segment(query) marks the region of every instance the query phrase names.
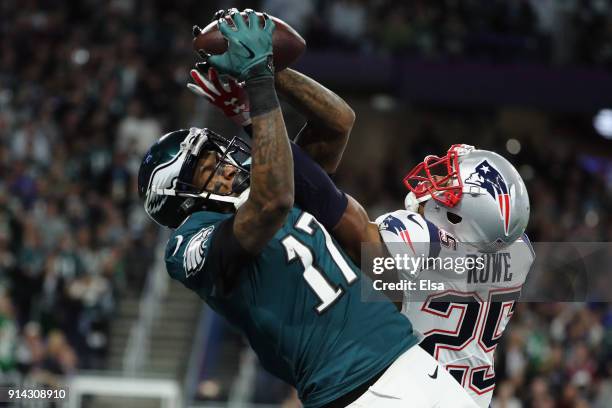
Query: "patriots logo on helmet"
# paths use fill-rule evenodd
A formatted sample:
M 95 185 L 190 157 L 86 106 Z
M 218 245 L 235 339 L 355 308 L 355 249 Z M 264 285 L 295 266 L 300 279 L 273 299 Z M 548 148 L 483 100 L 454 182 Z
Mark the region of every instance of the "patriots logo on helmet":
M 413 246 L 408 230 L 404 224 L 401 220 L 389 214 L 382 222 L 379 226 L 379 229 L 388 231 L 398 236 L 411 248 L 412 252 L 416 254 L 416 252 Z
M 510 195 L 510 191 L 506 182 L 498 170 L 493 167 L 487 160 L 484 160 L 476 166 L 475 169 L 464 182 L 464 184 L 474 185 L 485 189 L 490 196 L 496 201 L 499 207 L 500 215 L 504 225 L 505 236 L 507 236 L 511 216 Z

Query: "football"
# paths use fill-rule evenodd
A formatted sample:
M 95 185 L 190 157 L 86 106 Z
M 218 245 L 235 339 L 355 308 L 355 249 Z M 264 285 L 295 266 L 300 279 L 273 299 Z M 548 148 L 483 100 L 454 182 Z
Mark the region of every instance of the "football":
M 273 58 L 275 69 L 279 71 L 294 63 L 301 55 L 304 51 L 306 47 L 306 43 L 299 33 L 288 24 L 282 20 L 271 15 L 270 18 L 275 23 L 276 27 L 273 34 Z M 227 50 L 227 41 L 218 30 L 217 22 L 213 21 L 204 28 L 193 40 L 193 47 L 198 52 L 202 51 L 211 54 L 221 54 Z M 262 13 L 257 13 L 261 26 L 264 19 Z M 233 22 L 229 16 L 225 16 L 226 20 L 233 26 Z M 247 21 L 246 13 L 241 13 L 245 21 Z

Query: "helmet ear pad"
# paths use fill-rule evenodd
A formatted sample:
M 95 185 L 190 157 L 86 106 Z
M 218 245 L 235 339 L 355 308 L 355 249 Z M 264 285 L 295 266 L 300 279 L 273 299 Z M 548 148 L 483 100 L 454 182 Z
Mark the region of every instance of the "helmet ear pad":
M 479 247 L 479 249 L 485 249 L 484 243 L 488 243 L 488 238 L 477 219 L 474 218 L 461 216 L 462 212 L 462 206 L 465 202 L 465 194 L 461 201 L 453 208 L 449 208 L 432 199 L 426 201 L 424 211 L 425 218 L 433 223 L 440 228 L 454 236 L 458 241 L 462 243 Z M 481 197 L 469 197 L 472 198 L 479 198 Z
M 448 221 L 452 224 L 458 224 L 462 221 L 462 217 L 455 213 L 449 210 L 447 210 L 447 217 Z
M 204 207 L 204 201 L 205 200 L 196 198 L 190 197 L 184 200 L 180 207 L 180 211 L 186 216 Z
M 191 213 L 196 210 L 191 208 L 189 213 L 183 213 L 182 207 L 186 201 L 183 197 L 171 196 L 164 196 L 165 203 L 159 210 L 156 214 L 155 220 L 159 223 L 173 229 L 179 227 L 186 217 Z M 175 209 L 179 207 L 182 216 L 177 216 Z

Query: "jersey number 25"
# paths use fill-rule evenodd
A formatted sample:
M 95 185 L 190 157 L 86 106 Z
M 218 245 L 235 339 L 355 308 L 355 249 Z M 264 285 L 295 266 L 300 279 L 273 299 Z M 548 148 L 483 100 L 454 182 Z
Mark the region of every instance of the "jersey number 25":
M 449 291 L 431 296 L 421 307 L 422 312 L 431 314 L 447 319 L 451 318 L 453 309 L 457 309 L 461 311 L 455 330 L 434 330 L 424 333 L 425 337 L 420 344 L 427 351 L 437 359 L 439 351 L 446 349 L 458 351 L 462 350 L 474 341 L 478 340 L 478 346 L 486 353 L 494 351 L 509 320 L 514 310 L 515 303 L 520 296 L 521 287 L 514 287 L 490 291 L 488 300 L 484 303 L 476 293 L 470 293 Z M 493 390 L 495 383 L 495 377 L 490 366 L 473 367 L 453 365 L 447 369 L 463 385 L 467 374 L 469 386 L 472 390 L 480 395 Z M 484 321 L 481 325 L 481 319 L 484 315 Z

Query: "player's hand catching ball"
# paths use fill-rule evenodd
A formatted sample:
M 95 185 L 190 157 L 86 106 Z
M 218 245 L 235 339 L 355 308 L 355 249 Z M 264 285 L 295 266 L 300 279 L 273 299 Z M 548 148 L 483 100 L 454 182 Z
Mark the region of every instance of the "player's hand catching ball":
M 253 10 L 245 9 L 248 19 L 248 25 L 237 10 L 231 10 L 230 15 L 236 29 L 231 28 L 226 18 L 219 19 L 217 23 L 219 30 L 228 42 L 228 49 L 225 53 L 218 55 L 211 55 L 207 57 L 207 62 L 221 73 L 230 75 L 240 80 L 251 79 L 257 77 L 272 77 L 274 73 L 272 62 L 273 51 L 272 46 L 272 36 L 275 26 L 268 16 L 264 14 L 264 26 L 260 28 L 259 19 Z
M 223 111 L 224 115 L 229 118 L 237 124 L 244 127 L 251 124 L 249 99 L 245 91 L 239 83 L 231 77 L 224 78 L 225 83 L 220 79 L 217 71 L 206 63 L 197 63 L 195 69 L 190 70 L 190 75 L 195 83 L 188 83 L 187 86 L 194 94 L 205 97 L 209 102 Z

